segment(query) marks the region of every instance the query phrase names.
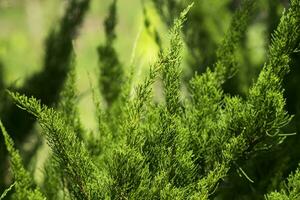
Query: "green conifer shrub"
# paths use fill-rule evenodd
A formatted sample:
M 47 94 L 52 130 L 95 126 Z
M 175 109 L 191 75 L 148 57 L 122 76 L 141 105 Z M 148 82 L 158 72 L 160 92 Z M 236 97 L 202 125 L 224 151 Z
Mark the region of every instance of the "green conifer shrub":
M 279 184 L 282 167 L 277 163 L 276 174 L 260 179 L 256 176 L 249 176 L 248 171 L 262 155 L 269 156 L 283 148 L 286 140 L 291 134 L 285 130 L 294 117 L 287 112 L 283 84 L 284 77 L 289 71 L 294 53 L 298 51 L 300 39 L 300 0 L 291 0 L 290 6 L 283 14 L 270 42 L 267 59 L 257 78 L 245 96 L 227 94 L 223 87 L 227 80 L 236 74 L 237 64 L 236 52 L 246 30 L 253 7 L 254 0 L 245 0 L 233 15 L 228 29 L 216 52 L 215 61 L 205 69 L 203 73 L 197 73 L 186 83 L 182 82 L 182 53 L 184 41 L 181 36 L 181 30 L 185 22 L 189 20 L 188 15 L 193 8 L 192 4 L 182 11 L 171 27 L 169 34 L 169 46 L 159 53 L 158 58 L 151 66 L 146 78 L 134 88 L 134 92 L 130 92 L 131 88 L 131 76 L 126 77 L 117 55 L 112 45 L 115 37 L 114 29 L 116 21 L 116 0 L 112 3 L 109 14 L 105 22 L 107 43 L 98 48 L 100 74 L 99 97 L 95 89 L 93 96 L 97 113 L 98 130 L 92 133 L 87 131 L 81 122 L 77 108 L 77 95 L 74 68 L 75 62 L 71 62 L 66 82 L 60 94 L 60 102 L 55 109 L 35 97 L 22 94 L 18 91 L 7 92 L 18 108 L 34 116 L 42 128 L 42 133 L 51 149 L 51 154 L 45 164 L 45 179 L 41 185 L 36 185 L 23 165 L 20 156 L 1 122 L 0 125 L 10 157 L 11 166 L 14 176 L 14 184 L 3 193 L 2 198 L 13 190 L 12 199 L 196 199 L 298 199 L 300 195 L 299 168 L 295 171 L 290 169 L 288 178 Z M 153 101 L 153 84 L 159 77 L 162 81 L 164 101 L 160 102 Z M 241 189 L 246 185 L 255 189 L 245 193 L 235 192 L 236 188 L 230 188 L 235 182 L 242 183 Z M 107 85 L 114 80 L 118 76 L 124 84 Z M 182 95 L 182 84 L 188 84 L 188 95 Z M 236 175 L 241 175 L 238 181 Z

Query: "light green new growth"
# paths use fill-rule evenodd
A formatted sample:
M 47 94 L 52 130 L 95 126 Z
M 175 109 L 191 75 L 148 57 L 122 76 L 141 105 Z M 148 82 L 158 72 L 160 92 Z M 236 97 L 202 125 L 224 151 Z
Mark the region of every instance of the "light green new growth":
M 174 107 L 173 102 L 177 107 L 181 103 L 179 102 L 180 94 L 180 73 L 181 71 L 179 67 L 181 59 L 180 58 L 180 53 L 182 46 L 182 42 L 180 38 L 180 30 L 186 18 L 187 13 L 192 6 L 191 4 L 189 7 L 184 10 L 181 14 L 179 19 L 175 21 L 174 25 L 170 33 L 170 46 L 167 52 L 163 53 L 159 55 L 159 59 L 150 67 L 150 71 L 144 82 L 136 87 L 136 96 L 129 105 L 127 109 L 128 115 L 128 123 L 124 123 L 132 128 L 125 127 L 127 128 L 129 134 L 135 129 L 141 118 L 143 107 L 149 103 L 151 95 L 152 89 L 152 85 L 159 74 L 162 71 L 164 79 L 163 80 L 165 84 L 165 93 L 166 103 L 170 113 Z
M 14 143 L 11 138 L 6 131 L 3 125 L 1 119 L 0 121 L 0 126 L 2 133 L 4 137 L 5 143 L 6 146 L 10 156 L 11 168 L 14 176 L 15 182 L 15 192 L 13 195 L 14 199 L 19 200 L 40 200 L 45 199 L 45 198 L 37 187 L 34 185 L 30 175 L 25 169 L 22 163 L 22 161 L 19 153 L 14 147 Z
M 122 139 L 119 145 L 114 148 L 110 154 L 112 158 L 108 167 L 112 177 L 113 185 L 111 186 L 112 194 L 112 198 L 117 198 L 125 199 L 130 198 L 134 199 L 140 197 L 142 194 L 147 199 L 161 196 L 150 190 L 146 189 L 150 187 L 155 187 L 155 183 L 151 183 L 150 173 L 146 162 L 149 158 L 151 152 L 143 152 L 141 148 L 142 148 L 146 135 L 142 135 L 144 128 L 144 123 L 148 115 L 147 111 L 151 112 L 151 101 L 152 85 L 159 74 L 163 72 L 164 76 L 168 76 L 168 81 L 165 88 L 165 92 L 168 97 L 167 103 L 170 109 L 169 111 L 171 114 L 173 108 L 174 98 L 177 106 L 179 102 L 179 98 L 180 80 L 178 80 L 180 74 L 179 63 L 180 59 L 179 56 L 182 43 L 180 37 L 180 30 L 183 23 L 185 21 L 186 15 L 191 6 L 190 6 L 185 10 L 183 11 L 179 19 L 175 21 L 174 26 L 170 34 L 170 46 L 167 52 L 160 54 L 158 60 L 151 66 L 150 71 L 144 82 L 136 87 L 136 92 L 134 98 L 128 102 L 125 111 L 125 118 L 120 127 Z M 171 80 L 176 80 L 178 84 L 174 87 L 170 87 Z M 170 92 L 175 92 L 178 94 L 172 97 Z
M 182 61 L 181 53 L 182 49 L 182 42 L 180 34 L 180 31 L 183 25 L 186 20 L 186 16 L 188 12 L 193 5 L 191 4 L 181 13 L 179 19 L 175 20 L 175 22 L 170 32 L 171 37 L 170 42 L 170 46 L 168 52 L 164 55 L 162 59 L 164 60 L 162 72 L 162 76 L 164 87 L 164 93 L 166 101 L 166 105 L 167 109 L 170 114 L 174 114 L 178 113 L 181 107 L 180 99 L 181 79 L 181 70 L 180 65 Z

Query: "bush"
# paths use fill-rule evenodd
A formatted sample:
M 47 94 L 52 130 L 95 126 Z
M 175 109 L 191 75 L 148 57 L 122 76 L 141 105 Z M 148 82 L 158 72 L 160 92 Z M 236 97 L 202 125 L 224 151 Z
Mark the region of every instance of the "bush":
M 14 190 L 11 198 L 18 199 L 176 199 L 300 199 L 299 169 L 292 172 L 289 160 L 280 162 L 284 155 L 277 152 L 286 152 L 286 144 L 290 134 L 285 130 L 294 118 L 286 109 L 283 83 L 285 75 L 289 72 L 291 60 L 299 48 L 300 34 L 300 0 L 292 0 L 289 7 L 283 14 L 270 42 L 267 59 L 256 80 L 250 87 L 248 92 L 236 94 L 236 90 L 231 92 L 226 85 L 227 81 L 237 73 L 238 67 L 237 52 L 245 34 L 254 9 L 254 1 L 244 0 L 240 8 L 233 14 L 229 28 L 218 48 L 215 55 L 209 62 L 211 67 L 200 70 L 188 80 L 182 81 L 182 71 L 181 67 L 183 43 L 181 32 L 182 26 L 184 39 L 190 51 L 196 51 L 204 45 L 195 46 L 190 36 L 202 31 L 197 29 L 193 33 L 193 27 L 183 26 L 186 20 L 189 26 L 188 12 L 195 17 L 192 4 L 182 11 L 170 29 L 169 47 L 159 53 L 158 59 L 150 68 L 146 78 L 131 91 L 132 78 L 130 73 L 126 74 L 113 45 L 116 36 L 114 30 L 116 23 L 116 0 L 112 3 L 109 14 L 105 22 L 106 43 L 98 47 L 100 73 L 99 78 L 99 96 L 95 88 L 93 94 L 97 115 L 98 131 L 93 133 L 86 131 L 80 119 L 76 106 L 77 96 L 74 68 L 75 62 L 71 62 L 68 77 L 60 94 L 59 103 L 56 107 L 51 107 L 35 97 L 29 97 L 16 91 L 8 93 L 17 106 L 34 116 L 43 129 L 43 134 L 52 151 L 51 155 L 44 165 L 45 179 L 41 185 L 36 185 L 23 165 L 20 156 L 2 123 L 0 124 L 10 158 L 11 168 L 14 175 L 14 183 L 4 194 Z M 175 13 L 185 5 L 169 0 L 169 10 L 158 9 L 168 24 Z M 152 85 L 158 78 L 162 80 L 164 102 L 155 102 L 152 97 L 153 93 Z M 256 175 L 254 166 L 264 171 L 271 170 L 272 176 L 268 173 L 262 177 Z M 195 71 L 195 62 L 199 54 L 195 53 L 190 67 Z M 268 169 L 264 169 L 264 164 L 272 160 L 277 166 L 268 165 Z M 182 88 L 184 84 L 188 89 L 188 95 L 183 95 Z M 282 173 L 292 173 L 282 182 Z M 163 9 L 163 2 L 152 0 L 156 5 L 160 2 Z

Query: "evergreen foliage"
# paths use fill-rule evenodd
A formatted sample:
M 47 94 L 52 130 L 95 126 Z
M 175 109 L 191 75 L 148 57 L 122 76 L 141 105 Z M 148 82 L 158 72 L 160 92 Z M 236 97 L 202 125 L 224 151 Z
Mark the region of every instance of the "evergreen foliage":
M 24 200 L 28 199 L 29 200 L 33 199 L 37 200 L 41 199 L 45 199 L 39 189 L 35 187 L 33 181 L 30 176 L 30 175 L 25 169 L 22 163 L 22 161 L 19 152 L 14 148 L 14 144 L 11 138 L 6 131 L 1 121 L 0 122 L 0 126 L 5 142 L 7 149 L 10 155 L 11 168 L 13 172 L 15 180 L 15 192 L 13 198 L 19 200 Z
M 173 23 L 169 33 L 169 45 L 165 50 L 161 49 L 157 61 L 152 64 L 146 77 L 131 93 L 132 73 L 126 77 L 123 67 L 113 46 L 115 40 L 116 10 L 117 1 L 113 0 L 109 10 L 109 14 L 104 23 L 106 40 L 104 45 L 100 45 L 98 49 L 100 75 L 99 80 L 100 96 L 93 87 L 93 94 L 96 110 L 98 130 L 91 133 L 87 132 L 80 120 L 77 108 L 78 92 L 76 91 L 75 62 L 69 62 L 67 79 L 60 94 L 58 106 L 54 109 L 41 99 L 17 92 L 7 92 L 19 108 L 34 116 L 42 128 L 44 137 L 51 149 L 51 154 L 44 165 L 45 175 L 41 188 L 35 186 L 29 174 L 23 166 L 18 151 L 14 149 L 12 140 L 0 123 L 6 146 L 11 158 L 11 166 L 15 179 L 15 192 L 12 198 L 17 199 L 178 199 L 300 199 L 300 167 L 280 184 L 281 175 L 286 172 L 290 173 L 294 169 L 287 169 L 288 161 L 282 159 L 282 165 L 270 166 L 270 171 L 277 173 L 272 175 L 267 174 L 261 181 L 253 172 L 252 166 L 256 164 L 262 167 L 261 155 L 264 158 L 283 149 L 287 138 L 292 135 L 286 129 L 294 117 L 287 112 L 283 84 L 285 75 L 289 72 L 292 59 L 299 47 L 300 37 L 300 0 L 291 0 L 290 7 L 284 11 L 277 27 L 270 40 L 267 59 L 257 78 L 244 96 L 228 94 L 224 86 L 238 71 L 238 61 L 237 50 L 243 41 L 254 7 L 254 0 L 243 0 L 241 5 L 234 13 L 224 38 L 220 43 L 208 66 L 194 75 L 189 82 L 182 82 L 182 54 L 184 41 L 191 52 L 195 51 L 191 35 L 202 35 L 207 29 L 201 27 L 193 32 L 184 24 L 192 15 L 192 22 L 199 17 L 193 9 L 199 9 L 199 4 L 189 4 Z M 187 5 L 178 1 L 153 1 L 165 20 L 169 25 L 180 8 Z M 160 78 L 162 82 L 164 101 L 159 103 L 153 100 L 153 84 Z M 220 7 L 225 7 L 230 1 L 216 1 Z M 184 83 L 190 91 L 184 96 L 182 90 Z M 253 188 L 245 194 L 239 188 Z M 198 52 L 192 55 L 194 59 L 199 58 Z M 241 183 L 240 187 L 230 187 L 236 183 Z M 279 159 L 286 155 L 279 154 L 275 159 Z M 73 57 L 71 52 L 67 56 L 71 61 Z M 201 59 L 202 64 L 207 62 Z
M 82 142 L 77 137 L 74 131 L 74 127 L 70 127 L 68 123 L 64 119 L 61 113 L 42 105 L 39 101 L 34 98 L 28 98 L 17 93 L 11 94 L 12 98 L 17 102 L 18 106 L 35 116 L 45 132 L 44 133 L 49 145 L 52 149 L 55 157 L 56 156 L 61 168 L 64 172 L 66 176 L 67 186 L 74 197 L 81 199 L 96 199 L 100 198 L 101 187 L 105 186 L 106 179 L 105 176 L 100 177 L 101 173 L 94 164 L 89 156 L 87 151 Z
M 17 89 L 20 92 L 28 95 L 32 95 L 38 98 L 47 105 L 52 105 L 58 102 L 59 93 L 70 69 L 71 57 L 73 49 L 72 42 L 76 37 L 80 26 L 88 9 L 90 0 L 72 0 L 67 2 L 67 7 L 63 16 L 58 25 L 58 28 L 52 30 L 46 38 L 45 49 L 45 53 L 43 67 L 40 71 L 30 76 L 21 87 Z M 22 144 L 30 133 L 36 120 L 26 113 L 22 112 L 6 98 L 1 98 L 1 117 L 5 124 L 9 132 L 18 145 Z M 0 93 L 3 93 L 6 86 L 1 81 L 0 88 Z M 0 166 L 0 172 L 3 173 L 4 166 L 5 162 L 2 162 Z M 4 157 L 6 156 L 4 150 L 0 148 L 0 155 Z M 27 158 L 24 163 L 28 163 Z M 33 154 L 34 152 L 35 148 L 33 148 Z M 1 63 L 0 66 L 2 70 Z
M 79 118 L 79 114 L 77 104 L 78 99 L 75 81 L 76 78 L 75 73 L 75 58 L 73 58 L 72 65 L 66 81 L 62 90 L 60 94 L 60 101 L 57 108 L 61 113 L 62 117 L 67 125 L 68 126 L 73 127 L 76 137 L 80 140 L 82 140 L 84 136 L 84 132 Z M 54 155 L 50 155 L 45 165 L 45 181 L 43 187 L 44 192 L 46 193 L 49 198 L 54 199 L 58 199 L 66 196 L 70 198 L 70 194 L 68 192 L 67 187 L 68 181 L 64 177 L 67 173 L 61 170 L 60 163 L 58 163 Z
M 272 192 L 266 196 L 266 199 L 271 200 L 284 200 L 295 199 L 299 199 L 300 195 L 300 190 L 299 186 L 300 184 L 299 182 L 300 178 L 299 169 L 293 174 L 292 174 L 288 177 L 286 185 L 278 192 Z
M 225 26 L 220 27 L 220 24 L 218 24 L 218 19 L 222 19 L 224 24 L 227 24 L 229 20 L 228 21 L 229 12 L 228 5 L 230 1 L 226 0 L 217 0 L 212 2 L 206 1 L 195 1 L 195 5 L 193 10 L 189 13 L 189 19 L 183 29 L 184 39 L 189 51 L 190 55 L 188 59 L 189 65 L 191 69 L 188 75 L 188 79 L 193 75 L 194 71 L 200 72 L 204 72 L 207 66 L 212 66 L 216 60 L 216 50 L 224 33 L 226 29 Z M 193 1 L 161 0 L 151 0 L 160 15 L 165 23 L 169 26 L 171 26 L 173 21 L 181 10 Z

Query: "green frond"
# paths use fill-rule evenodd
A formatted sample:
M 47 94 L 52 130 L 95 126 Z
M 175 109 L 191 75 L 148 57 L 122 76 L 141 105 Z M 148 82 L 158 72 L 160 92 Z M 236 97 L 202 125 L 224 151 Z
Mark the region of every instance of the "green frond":
M 94 164 L 82 142 L 78 139 L 72 126 L 71 128 L 64 120 L 64 118 L 61 113 L 56 111 L 53 109 L 41 104 L 40 102 L 33 97 L 29 98 L 23 95 L 16 93 L 8 92 L 12 98 L 20 108 L 25 110 L 35 116 L 43 129 L 46 139 L 58 161 L 62 170 L 65 174 L 68 183 L 67 185 L 70 192 L 74 197 L 82 199 L 97 199 L 104 195 L 102 192 L 108 181 L 104 173 L 99 170 Z
M 158 75 L 162 72 L 164 76 L 168 77 L 166 82 L 165 89 L 166 96 L 168 108 L 171 113 L 171 109 L 175 109 L 179 102 L 180 84 L 180 80 L 177 79 L 180 74 L 180 68 L 179 70 L 180 60 L 180 51 L 182 44 L 180 36 L 180 31 L 183 23 L 184 23 L 187 14 L 192 5 L 190 5 L 182 12 L 178 20 L 175 20 L 174 25 L 170 32 L 170 46 L 166 53 L 160 54 L 158 60 L 150 67 L 150 71 L 144 82 L 136 87 L 136 96 L 129 105 L 128 110 L 127 108 L 128 113 L 129 123 L 131 128 L 127 128 L 129 133 L 133 131 L 137 125 L 139 123 L 143 108 L 149 102 L 151 95 L 152 89 L 151 87 L 155 80 Z M 172 92 L 175 92 L 174 96 L 171 95 Z M 176 80 L 177 84 L 172 82 Z M 172 84 L 176 84 L 173 88 Z
M 181 13 L 179 18 L 173 22 L 174 24 L 170 32 L 170 46 L 166 54 L 162 55 L 164 61 L 162 71 L 162 75 L 164 87 L 164 93 L 166 101 L 166 105 L 168 110 L 171 114 L 175 114 L 179 112 L 181 105 L 180 101 L 181 77 L 181 71 L 180 67 L 182 60 L 181 56 L 182 48 L 181 29 L 183 24 L 186 20 L 186 16 L 193 4 L 191 4 Z
M 294 50 L 297 46 L 300 39 L 300 6 L 299 0 L 293 0 L 289 9 L 285 11 L 276 30 L 272 36 L 272 40 L 269 51 L 268 59 L 261 72 L 257 81 L 250 90 L 249 101 L 258 111 L 257 114 L 260 119 L 267 122 L 272 122 L 272 127 L 264 127 L 265 130 L 274 132 L 287 124 L 292 119 L 285 110 L 285 100 L 283 96 L 283 90 L 281 84 L 282 84 L 283 76 L 288 73 L 289 67 L 290 57 Z
M 122 138 L 117 146 L 112 149 L 111 155 L 113 158 L 108 167 L 113 180 L 112 190 L 113 198 L 115 194 L 122 198 L 130 198 L 131 196 L 144 191 L 145 195 L 153 196 L 145 189 L 149 187 L 154 187 L 150 181 L 150 172 L 146 164 L 146 160 L 150 155 L 140 151 L 146 138 L 142 135 L 143 131 L 146 131 L 143 123 L 151 113 L 146 113 L 153 108 L 151 103 L 152 85 L 160 73 L 165 73 L 165 76 L 169 76 L 166 90 L 168 93 L 176 91 L 179 97 L 179 84 L 173 88 L 169 82 L 178 78 L 179 66 L 180 48 L 181 44 L 180 31 L 188 11 L 190 7 L 183 11 L 179 19 L 174 22 L 174 26 L 170 33 L 170 48 L 164 53 L 159 55 L 158 59 L 150 68 L 150 72 L 143 82 L 136 87 L 135 96 L 129 100 L 124 110 L 125 116 L 120 128 Z M 170 109 L 167 113 L 176 114 L 171 111 L 178 103 L 171 100 L 167 102 Z M 168 128 L 167 121 L 162 121 L 159 123 L 166 123 L 165 125 L 170 134 L 171 127 Z M 174 96 L 175 100 L 177 100 L 178 96 Z M 180 79 L 176 81 L 180 84 Z M 163 117 L 162 120 L 166 120 Z M 156 124 L 160 126 L 162 124 Z
M 227 37 L 221 46 L 225 51 L 219 50 L 218 54 L 221 60 L 217 61 L 216 72 L 211 72 L 209 70 L 201 76 L 197 76 L 191 81 L 192 97 L 192 104 L 189 113 L 193 114 L 189 121 L 193 130 L 202 132 L 200 136 L 201 140 L 198 142 L 205 150 L 203 155 L 208 172 L 200 182 L 202 190 L 201 194 L 209 195 L 220 180 L 227 176 L 234 163 L 239 163 L 241 158 L 252 155 L 257 151 L 264 149 L 268 149 L 282 142 L 283 138 L 278 135 L 283 127 L 289 123 L 291 118 L 285 110 L 285 102 L 281 87 L 282 78 L 277 76 L 270 67 L 262 71 L 258 80 L 254 87 L 251 89 L 249 99 L 245 101 L 239 98 L 223 96 L 220 84 L 225 76 L 224 70 L 229 70 L 232 63 L 234 45 L 225 41 L 227 40 L 236 43 L 240 37 L 242 32 L 240 32 L 243 28 L 242 24 L 236 24 L 241 17 L 245 19 L 250 12 L 244 11 L 238 11 L 234 17 L 230 31 L 234 30 L 237 32 L 230 33 L 234 38 Z M 277 35 L 277 39 L 281 40 L 287 36 L 285 30 L 297 30 L 298 23 L 300 18 L 296 19 L 284 16 L 278 28 L 279 32 Z M 297 45 L 295 37 L 299 39 L 299 33 L 293 32 L 293 35 L 289 35 L 291 39 L 290 43 L 286 43 L 287 46 Z M 293 4 L 286 15 L 295 17 L 295 12 L 299 13 L 299 8 Z M 249 9 L 253 4 L 249 1 L 244 4 L 244 9 Z M 274 40 L 270 50 L 276 48 L 277 40 Z M 289 55 L 285 54 L 286 58 L 281 57 L 281 61 L 287 60 Z M 283 24 L 293 26 L 288 28 L 282 28 Z M 273 135 L 279 137 L 270 137 L 266 135 Z M 291 49 L 288 54 L 292 53 Z M 244 18 L 241 14 L 245 14 Z M 219 77 L 223 77 L 220 81 Z M 201 184 L 207 184 L 206 186 Z
M 223 94 L 221 89 L 221 85 L 229 78 L 235 74 L 236 68 L 236 57 L 235 52 L 237 46 L 243 37 L 248 25 L 251 12 L 254 6 L 254 1 L 250 0 L 244 0 L 241 6 L 234 14 L 229 28 L 221 44 L 218 48 L 217 53 L 217 60 L 215 64 L 215 68 L 213 72 L 209 69 L 205 70 L 207 71 L 201 75 L 197 75 L 190 81 L 191 93 L 192 98 L 196 106 L 203 105 L 197 109 L 201 110 L 206 108 L 210 109 L 210 106 L 206 105 L 205 102 L 210 103 L 213 105 L 217 104 Z
M 299 44 L 300 34 L 300 6 L 298 0 L 292 0 L 290 8 L 288 10 L 283 12 L 283 16 L 281 17 L 279 25 L 275 31 L 272 35 L 271 45 L 269 51 L 268 60 L 264 69 L 266 71 L 270 67 L 274 73 L 280 78 L 281 78 L 289 72 L 289 68 L 288 66 L 290 61 L 290 57 L 292 53 L 296 50 Z
M 14 198 L 18 200 L 40 200 L 45 199 L 40 191 L 34 184 L 32 178 L 28 172 L 26 170 L 23 165 L 21 157 L 19 153 L 14 147 L 14 143 L 13 141 L 6 131 L 3 124 L 2 125 L 2 121 L 0 121 L 0 126 L 3 136 L 4 136 L 5 144 L 9 153 L 10 157 L 11 166 L 15 181 L 15 188 L 16 192 L 14 194 Z

